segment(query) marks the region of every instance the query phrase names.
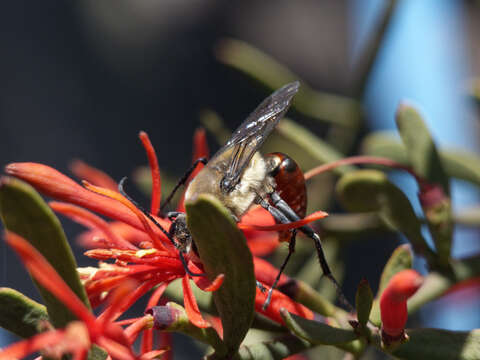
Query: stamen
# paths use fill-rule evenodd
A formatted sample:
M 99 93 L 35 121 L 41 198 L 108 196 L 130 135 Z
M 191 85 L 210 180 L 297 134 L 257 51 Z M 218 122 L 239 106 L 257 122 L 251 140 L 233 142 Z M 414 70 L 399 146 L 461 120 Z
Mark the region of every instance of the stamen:
M 139 133 L 139 137 L 146 152 L 148 159 L 151 172 L 152 180 L 151 210 L 149 211 L 154 215 L 158 215 L 160 209 L 161 197 L 161 179 L 159 166 L 157 157 L 153 146 L 146 132 L 142 131 Z

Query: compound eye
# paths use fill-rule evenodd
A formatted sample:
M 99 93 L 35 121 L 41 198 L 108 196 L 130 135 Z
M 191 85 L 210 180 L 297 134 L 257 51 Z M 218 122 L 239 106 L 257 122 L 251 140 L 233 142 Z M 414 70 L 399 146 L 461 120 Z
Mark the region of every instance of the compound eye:
M 286 171 L 292 173 L 296 171 L 297 169 L 297 165 L 290 157 L 286 156 L 283 160 L 281 165 Z

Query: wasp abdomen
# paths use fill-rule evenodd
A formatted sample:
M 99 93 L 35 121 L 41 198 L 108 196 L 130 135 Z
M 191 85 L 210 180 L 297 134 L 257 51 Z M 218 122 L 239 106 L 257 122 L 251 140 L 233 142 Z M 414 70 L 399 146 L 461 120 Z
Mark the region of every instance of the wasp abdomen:
M 296 162 L 287 155 L 279 152 L 267 154 L 266 157 L 268 174 L 273 177 L 276 183 L 275 190 L 279 195 L 301 219 L 306 216 L 307 197 L 305 181 L 303 173 Z M 285 231 L 280 233 L 279 241 L 288 241 L 290 238 L 290 231 Z

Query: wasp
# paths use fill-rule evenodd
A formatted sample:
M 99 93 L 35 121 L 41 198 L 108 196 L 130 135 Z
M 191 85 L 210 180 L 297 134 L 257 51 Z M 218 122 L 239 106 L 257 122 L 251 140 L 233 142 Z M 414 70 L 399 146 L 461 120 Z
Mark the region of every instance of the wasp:
M 198 195 L 206 193 L 213 195 L 226 207 L 237 222 L 252 206 L 259 205 L 266 209 L 278 223 L 288 223 L 299 220 L 305 216 L 306 208 L 306 195 L 305 180 L 297 164 L 289 156 L 279 153 L 273 153 L 264 157 L 260 154 L 259 149 L 288 110 L 294 96 L 298 91 L 300 84 L 297 80 L 277 90 L 264 100 L 244 121 L 233 133 L 231 137 L 208 162 L 204 159 L 198 159 L 179 182 L 162 206 L 162 209 L 170 200 L 177 189 L 186 182 L 192 172 L 199 163 L 205 164 L 201 171 L 188 184 L 185 194 L 185 201 L 193 201 Z M 170 212 L 166 215 L 172 222 L 169 233 L 162 229 L 177 248 L 186 270 L 193 276 L 204 275 L 190 273 L 183 256 L 194 247 L 194 242 L 186 224 L 186 213 Z M 313 240 L 324 276 L 330 279 L 339 291 L 339 285 L 333 276 L 324 254 L 319 235 L 310 227 L 305 225 L 297 229 Z M 295 248 L 297 230 L 280 232 L 280 240 L 289 240 L 289 251 L 280 268 L 274 283 L 270 289 L 264 307 L 268 306 L 273 291 Z M 144 211 L 153 222 L 154 218 Z

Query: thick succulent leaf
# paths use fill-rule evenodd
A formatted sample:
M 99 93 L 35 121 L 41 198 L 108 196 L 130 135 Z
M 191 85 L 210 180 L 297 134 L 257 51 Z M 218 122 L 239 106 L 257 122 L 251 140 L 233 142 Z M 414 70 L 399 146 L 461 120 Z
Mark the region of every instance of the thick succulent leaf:
M 40 304 L 17 291 L 10 288 L 0 288 L 0 326 L 5 329 L 23 338 L 27 338 L 32 336 L 39 332 L 40 328 L 39 327 L 43 321 L 48 321 L 48 315 L 45 306 Z
M 288 119 L 283 119 L 277 127 L 282 136 L 301 147 L 304 151 L 315 159 L 321 164 L 335 161 L 344 157 L 343 155 L 328 144 L 305 128 Z M 336 167 L 333 171 L 339 174 L 344 174 L 355 169 L 355 167 L 350 165 Z
M 451 177 L 467 181 L 480 187 L 480 157 L 476 154 L 462 150 L 440 150 L 440 157 L 446 173 Z M 404 146 L 392 132 L 376 132 L 366 137 L 362 144 L 362 152 L 367 155 L 386 157 L 403 164 L 409 164 L 409 160 Z
M 381 294 L 388 284 L 390 280 L 394 275 L 403 270 L 412 268 L 413 260 L 413 256 L 411 248 L 407 243 L 396 248 L 387 262 L 382 272 L 379 285 L 378 294 Z
M 205 128 L 211 133 L 212 133 L 216 140 L 219 145 L 223 145 L 231 138 L 232 130 L 227 128 L 226 124 L 220 116 L 215 112 L 211 110 L 205 110 L 200 113 L 200 121 Z
M 387 176 L 383 172 L 374 170 L 361 170 L 344 175 L 338 182 L 336 188 L 337 194 L 344 205 L 349 211 L 356 212 L 366 212 L 377 211 L 383 222 L 388 226 L 403 233 L 409 240 L 417 252 L 418 252 L 429 258 L 431 254 L 426 242 L 421 233 L 421 224 L 416 216 L 412 207 L 408 199 L 401 190 L 388 180 Z
M 412 106 L 405 104 L 401 104 L 397 110 L 396 119 L 397 126 L 405 147 L 409 161 L 416 174 L 433 184 L 439 184 L 442 186 L 444 193 L 448 195 L 450 191 L 449 179 L 445 171 L 440 157 L 432 137 L 419 112 Z
M 425 200 L 431 197 L 422 188 L 420 195 L 421 202 L 427 222 L 441 260 L 446 264 L 450 255 L 453 232 L 453 227 L 451 203 L 449 196 L 450 192 L 449 178 L 446 173 L 441 159 L 430 133 L 421 116 L 415 108 L 408 105 L 402 104 L 397 111 L 396 120 L 401 137 L 405 145 L 406 152 L 410 163 L 415 173 L 433 185 L 440 185 L 445 195 L 442 196 L 432 204 L 432 200 Z M 428 193 L 433 192 L 429 189 Z
M 357 316 L 359 323 L 362 327 L 365 327 L 369 319 L 370 313 L 372 308 L 373 298 L 373 294 L 369 284 L 366 279 L 362 279 L 357 289 L 356 298 L 356 304 Z
M 29 185 L 15 178 L 3 177 L 0 183 L 0 210 L 2 219 L 7 229 L 25 238 L 43 255 L 86 306 L 91 307 L 76 270 L 77 265 L 59 220 L 37 192 Z M 38 287 L 47 308 L 50 320 L 55 327 L 64 327 L 69 321 L 76 319 L 68 309 L 50 293 L 40 286 Z
M 238 40 L 230 39 L 223 39 L 217 47 L 216 56 L 219 61 L 242 72 L 251 77 L 265 86 L 270 90 L 277 89 L 286 84 L 299 79 L 300 78 L 271 57 L 257 49 L 246 43 Z M 359 102 L 353 99 L 327 93 L 316 91 L 311 88 L 302 80 L 300 90 L 293 100 L 292 107 L 299 112 L 312 118 L 328 122 L 345 127 L 355 127 L 358 122 L 361 109 Z
M 228 349 L 229 354 L 235 353 L 251 325 L 254 314 L 254 304 L 256 291 L 252 256 L 248 248 L 243 234 L 237 227 L 231 215 L 225 207 L 213 196 L 202 194 L 194 201 L 186 204 L 188 226 L 192 234 L 206 272 L 209 278 L 213 279 L 220 274 L 226 275 L 221 288 L 213 293 L 215 303 L 221 318 L 224 331 L 224 341 Z
M 405 165 L 410 164 L 405 150 L 405 146 L 401 142 L 397 134 L 391 131 L 379 131 L 371 133 L 364 138 L 361 145 L 361 151 L 364 155 L 385 157 Z
M 386 287 L 391 278 L 397 273 L 403 270 L 412 268 L 413 258 L 411 247 L 407 244 L 400 246 L 396 248 L 387 262 L 382 272 L 380 280 L 379 287 L 372 309 L 370 316 L 370 320 L 376 325 L 380 325 L 380 316 L 379 299 L 381 294 Z
M 395 357 L 402 359 L 426 359 L 449 360 L 473 360 L 480 359 L 480 329 L 476 329 L 468 332 L 458 331 L 452 331 L 436 329 L 411 329 L 406 331 L 410 340 L 396 348 L 392 353 Z
M 312 320 L 308 320 L 302 317 L 292 314 L 285 310 L 281 312 L 281 314 L 287 327 L 296 335 L 314 344 L 335 345 L 347 344 L 357 339 L 357 336 L 353 330 L 354 329 L 344 329 L 333 327 L 317 321 Z
M 107 358 L 108 354 L 106 351 L 96 345 L 93 345 L 89 351 L 88 354 L 88 360 L 104 360 Z
M 236 360 L 256 360 L 260 359 L 277 360 L 284 359 L 291 355 L 296 354 L 312 347 L 310 343 L 292 335 L 288 335 L 281 338 L 249 345 L 245 345 L 240 348 L 238 354 L 233 358 Z

